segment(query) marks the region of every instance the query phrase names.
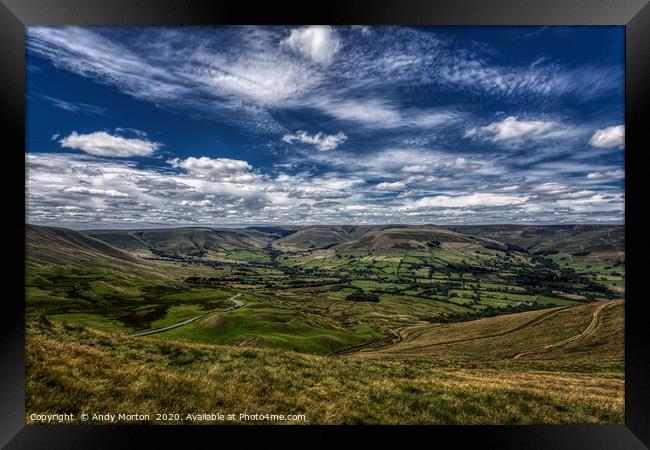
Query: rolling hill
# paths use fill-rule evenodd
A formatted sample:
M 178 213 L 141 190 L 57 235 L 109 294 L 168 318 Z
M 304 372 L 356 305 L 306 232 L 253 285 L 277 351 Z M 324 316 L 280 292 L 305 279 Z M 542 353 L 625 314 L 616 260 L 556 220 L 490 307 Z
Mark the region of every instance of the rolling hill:
M 438 227 L 428 225 L 424 226 L 409 226 L 377 227 L 369 230 L 363 235 L 354 241 L 346 245 L 338 246 L 341 251 L 379 251 L 402 250 L 412 250 L 427 251 L 433 248 L 438 248 L 447 243 L 475 243 L 478 241 L 470 236 L 466 236 L 442 227 Z
M 143 268 L 144 261 L 129 253 L 112 246 L 103 241 L 79 232 L 65 228 L 28 225 L 26 227 L 26 259 L 28 264 L 43 265 L 52 265 L 71 266 L 81 268 L 92 266 L 105 266 L 118 269 L 139 267 Z
M 480 319 L 473 321 L 449 324 L 423 324 L 403 327 L 395 331 L 395 339 L 390 343 L 355 349 L 347 354 L 360 358 L 424 358 L 429 362 L 445 365 L 474 366 L 482 364 L 512 365 L 533 363 L 537 367 L 579 367 L 583 370 L 624 370 L 624 302 L 620 300 L 611 300 L 582 305 L 562 307 Z
M 569 255 L 611 260 L 624 260 L 624 226 L 602 225 L 538 226 L 503 225 L 437 226 L 431 225 L 319 225 L 315 226 L 276 226 L 240 228 L 205 228 L 199 227 L 129 230 L 92 230 L 82 231 L 86 235 L 103 241 L 114 247 L 143 256 L 159 255 L 164 256 L 198 257 L 214 255 L 224 255 L 237 250 L 259 252 L 269 244 L 282 252 L 334 249 L 341 254 L 358 254 L 374 252 L 417 251 L 428 251 L 434 248 L 476 250 L 481 248 L 504 251 L 515 250 L 535 254 L 562 253 Z
M 503 226 L 445 227 L 426 225 L 259 227 L 229 229 L 195 228 L 75 231 L 59 228 L 27 225 L 26 311 L 28 327 L 28 412 L 59 410 L 75 398 L 74 407 L 86 411 L 94 408 L 155 413 L 170 405 L 183 405 L 186 412 L 241 410 L 277 412 L 290 405 L 310 423 L 620 423 L 623 419 L 624 264 L 606 260 L 624 253 L 622 235 L 616 227 L 525 227 Z M 242 307 L 228 310 L 233 297 L 241 299 Z
M 355 240 L 370 230 L 378 227 L 368 226 L 326 226 L 315 226 L 301 227 L 290 234 L 274 241 L 275 246 L 289 250 L 324 249 Z
M 213 228 L 188 227 L 184 228 L 147 229 L 133 230 L 88 230 L 83 233 L 94 238 L 101 240 L 123 250 L 148 255 L 156 254 L 182 256 L 203 256 L 211 252 L 222 252 L 235 249 L 250 250 L 260 250 L 271 240 L 281 236 L 277 232 L 243 228 L 225 228 L 221 229 Z
M 624 259 L 625 229 L 623 225 L 561 225 L 539 226 L 499 225 L 470 225 L 466 226 L 449 226 L 448 229 L 464 234 L 492 239 L 525 248 L 532 253 L 552 250 L 565 253 L 613 259 Z

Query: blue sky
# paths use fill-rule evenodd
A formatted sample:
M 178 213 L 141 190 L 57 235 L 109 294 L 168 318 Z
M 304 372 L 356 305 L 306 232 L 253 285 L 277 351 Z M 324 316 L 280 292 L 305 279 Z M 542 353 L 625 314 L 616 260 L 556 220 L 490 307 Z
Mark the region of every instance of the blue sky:
M 302 27 L 82 27 L 31 27 L 27 35 L 27 204 L 29 222 L 81 228 L 240 224 L 387 223 L 483 224 L 488 223 L 622 223 L 624 211 L 624 27 L 348 27 L 306 26 Z

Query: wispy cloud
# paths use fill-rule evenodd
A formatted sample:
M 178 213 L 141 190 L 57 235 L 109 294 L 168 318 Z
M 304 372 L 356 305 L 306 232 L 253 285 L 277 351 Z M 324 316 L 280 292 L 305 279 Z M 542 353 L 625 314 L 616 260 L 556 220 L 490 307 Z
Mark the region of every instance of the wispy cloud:
M 602 172 L 600 171 L 592 172 L 588 173 L 586 177 L 589 180 L 599 180 L 606 179 L 611 180 L 620 179 L 625 177 L 625 171 L 621 169 L 605 171 Z
M 622 220 L 623 208 L 623 153 L 624 129 L 620 99 L 622 65 L 586 58 L 549 57 L 538 51 L 502 53 L 501 41 L 467 43 L 459 33 L 420 27 L 246 27 L 179 28 L 29 27 L 28 53 L 44 69 L 32 76 L 40 81 L 54 65 L 73 81 L 77 74 L 93 80 L 91 92 L 111 91 L 111 100 L 97 105 L 135 105 L 152 110 L 141 101 L 163 109 L 132 125 L 148 130 L 155 139 L 137 128 L 112 128 L 122 123 L 121 112 L 70 100 L 69 92 L 50 90 L 45 100 L 55 107 L 74 113 L 59 116 L 79 120 L 64 128 L 58 121 L 28 142 L 28 206 L 30 220 L 52 223 L 197 223 L 222 223 L 463 222 L 544 222 Z M 179 120 L 173 130 L 158 118 Z
M 313 135 L 308 134 L 307 132 L 302 130 L 292 134 L 285 134 L 282 138 L 283 141 L 289 143 L 296 141 L 312 145 L 321 151 L 328 151 L 336 148 L 347 140 L 347 136 L 341 132 L 331 135 L 327 135 L 320 132 Z
M 325 100 L 321 99 L 313 105 L 336 119 L 352 122 L 374 128 L 390 128 L 401 127 L 432 128 L 442 125 L 451 123 L 458 120 L 459 116 L 456 112 L 432 109 L 399 108 L 387 101 L 374 98 L 369 100 Z
M 496 65 L 490 61 L 492 55 L 462 47 L 449 37 L 416 29 L 400 27 L 375 29 L 369 38 L 350 27 L 317 26 L 298 28 L 275 27 L 197 28 L 191 32 L 184 29 L 136 29 L 132 39 L 125 39 L 125 33 L 108 28 L 30 27 L 28 34 L 28 49 L 59 67 L 116 87 L 128 95 L 169 108 L 181 108 L 201 114 L 213 115 L 246 128 L 264 132 L 285 133 L 287 129 L 273 117 L 276 108 L 314 108 L 335 118 L 373 127 L 396 127 L 400 126 L 433 127 L 447 123 L 456 116 L 450 111 L 403 107 L 393 101 L 406 86 L 436 86 L 443 89 L 477 92 L 489 96 L 534 99 L 589 90 L 589 95 L 617 86 L 618 75 L 601 68 L 566 68 L 540 57 L 524 65 Z
M 106 115 L 108 109 L 102 107 L 81 102 L 76 102 L 68 101 L 46 95 L 42 97 L 51 102 L 52 105 L 56 107 L 70 112 L 77 113 L 81 113 L 93 115 Z
M 532 140 L 541 141 L 545 140 L 574 138 L 584 132 L 579 128 L 564 124 L 557 121 L 549 120 L 520 119 L 516 116 L 509 116 L 500 121 L 494 122 L 482 127 L 473 127 L 468 129 L 465 134 L 467 137 L 488 140 L 499 143 L 518 144 Z
M 419 210 L 439 207 L 448 208 L 484 207 L 503 206 L 520 205 L 526 202 L 530 197 L 526 196 L 517 196 L 504 194 L 490 193 L 473 193 L 475 194 L 453 196 L 441 195 L 433 197 L 424 197 L 412 202 L 408 202 L 403 209 L 407 211 L 412 209 Z

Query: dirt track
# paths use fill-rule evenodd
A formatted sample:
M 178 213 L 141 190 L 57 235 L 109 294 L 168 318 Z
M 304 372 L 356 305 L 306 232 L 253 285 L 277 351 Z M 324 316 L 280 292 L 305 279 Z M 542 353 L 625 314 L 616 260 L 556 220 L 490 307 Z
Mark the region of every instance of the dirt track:
M 598 326 L 600 322 L 600 318 L 604 310 L 622 301 L 623 300 L 615 300 L 613 301 L 605 302 L 597 307 L 592 314 L 592 319 L 588 326 L 580 333 L 571 337 L 555 343 L 542 346 L 523 352 L 517 353 L 512 359 L 518 359 L 525 356 L 535 354 L 543 353 L 550 350 L 584 338 L 592 333 Z
M 381 340 L 344 349 L 332 354 L 341 355 L 360 353 L 367 353 L 380 352 L 405 341 L 412 341 L 431 328 L 434 327 L 446 326 L 441 324 L 436 324 L 421 331 L 412 333 L 405 335 L 404 331 L 410 328 L 417 328 L 418 326 L 401 327 L 395 330 L 390 330 L 391 336 Z M 408 351 L 417 350 L 437 346 L 484 339 L 506 335 L 518 331 L 525 327 L 534 325 L 547 319 L 572 306 L 563 306 L 551 310 L 544 313 L 525 323 L 510 329 L 497 333 L 469 338 L 457 339 L 418 346 L 408 348 Z
M 418 337 L 427 331 L 430 327 L 410 333 L 408 331 L 423 327 L 417 326 L 402 327 L 395 330 L 390 330 L 390 336 L 380 340 L 369 343 L 343 349 L 333 353 L 332 355 L 349 355 L 360 354 L 371 355 L 375 353 L 379 355 L 403 342 L 415 341 Z M 564 306 L 551 309 L 520 325 L 501 332 L 468 338 L 458 339 L 414 346 L 404 350 L 409 353 L 415 350 L 422 350 L 427 348 L 464 342 L 474 341 L 507 335 L 537 324 L 547 320 L 573 306 Z M 529 355 L 545 352 L 583 338 L 592 333 L 598 326 L 603 311 L 623 300 L 614 300 L 605 302 L 597 306 L 592 313 L 592 319 L 588 326 L 580 333 L 563 340 L 519 353 L 513 356 L 513 360 Z

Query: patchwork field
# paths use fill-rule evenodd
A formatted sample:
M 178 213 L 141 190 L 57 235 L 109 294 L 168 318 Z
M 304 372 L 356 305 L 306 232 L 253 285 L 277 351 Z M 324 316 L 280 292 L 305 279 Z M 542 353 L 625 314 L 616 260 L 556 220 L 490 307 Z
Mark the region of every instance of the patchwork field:
M 255 227 L 238 229 L 182 228 L 177 229 L 76 231 L 28 225 L 26 295 L 28 371 L 27 412 L 110 410 L 187 413 L 249 410 L 257 412 L 305 414 L 307 423 L 623 423 L 623 329 L 625 268 L 623 226 L 474 227 L 394 226 Z

